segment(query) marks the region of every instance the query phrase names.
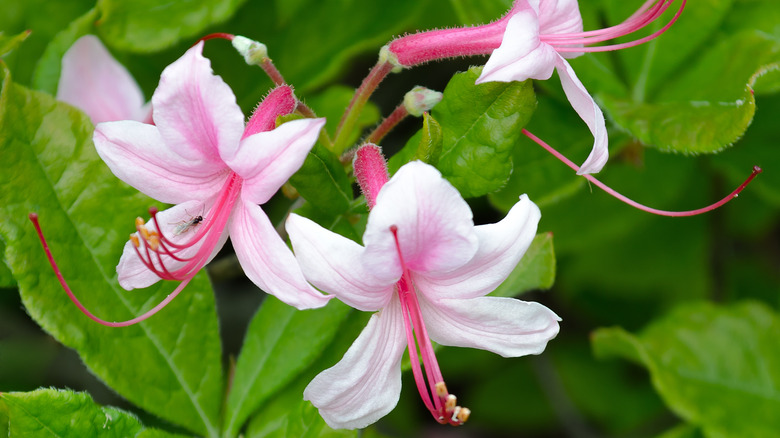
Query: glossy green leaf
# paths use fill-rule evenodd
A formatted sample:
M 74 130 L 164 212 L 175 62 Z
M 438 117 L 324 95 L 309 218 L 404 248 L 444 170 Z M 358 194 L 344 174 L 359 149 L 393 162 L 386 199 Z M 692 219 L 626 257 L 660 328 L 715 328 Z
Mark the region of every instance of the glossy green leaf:
M 550 232 L 538 234 L 534 239 L 526 253 L 515 268 L 501 285 L 490 294 L 494 296 L 514 297 L 528 291 L 540 289 L 545 290 L 551 288 L 555 279 L 556 264 L 553 246 L 553 236 Z
M 327 426 L 309 401 L 303 401 L 303 391 L 313 377 L 322 371 L 332 366 L 339 361 L 354 340 L 366 325 L 370 316 L 368 312 L 351 311 L 348 316 L 338 326 L 339 336 L 335 337 L 327 348 L 322 349 L 322 355 L 292 382 L 281 391 L 277 392 L 274 397 L 262 405 L 250 422 L 245 433 L 246 438 L 300 436 L 299 433 L 313 433 L 305 436 L 341 437 L 357 437 L 359 432 L 342 430 L 334 431 Z
M 240 7 L 244 0 L 215 0 L 175 2 L 161 2 L 154 0 L 125 1 L 121 0 L 99 0 L 97 5 L 102 17 L 97 24 L 100 34 L 110 45 L 119 49 L 138 52 L 148 52 L 160 50 L 171 46 L 185 38 L 200 37 L 206 28 L 225 21 Z
M 497 190 L 507 183 L 513 168 L 511 157 L 513 148 L 522 134 L 521 130 L 528 122 L 536 106 L 536 100 L 531 81 L 504 83 L 492 82 L 478 85 L 474 83 L 481 73 L 481 68 L 472 68 L 467 72 L 455 74 L 443 92 L 443 100 L 432 110 L 432 114 L 442 127 L 442 150 L 437 167 L 442 173 L 466 198 L 480 196 Z M 423 135 L 419 133 L 412 137 L 402 151 L 390 160 L 389 169 L 394 171 L 415 155 Z
M 24 31 L 19 33 L 15 35 L 6 35 L 0 30 L 0 57 L 3 57 L 18 48 L 30 34 L 30 31 Z
M 127 328 L 108 328 L 89 320 L 70 302 L 53 274 L 27 216 L 29 212 L 37 212 L 53 253 L 70 285 L 86 307 L 104 319 L 118 321 L 136 317 L 166 297 L 176 285 L 166 282 L 144 290 L 124 291 L 116 283 L 115 267 L 132 226 L 132 218 L 141 215 L 151 201 L 115 178 L 98 157 L 91 141 L 92 127 L 85 115 L 43 93 L 31 91 L 13 83 L 6 73 L 0 97 L 0 146 L 3 158 L 14 165 L 0 174 L 0 234 L 8 244 L 5 253 L 7 262 L 17 280 L 24 305 L 32 318 L 62 343 L 76 350 L 90 370 L 120 394 L 135 404 L 168 420 L 203 435 L 216 436 L 223 384 L 220 343 L 212 291 L 204 274 L 198 275 L 175 301 L 151 319 Z
M 432 110 L 432 114 L 441 125 L 443 136 L 443 147 L 438 166 L 444 176 L 466 197 L 475 197 L 497 190 L 505 184 L 512 171 L 511 152 L 521 134 L 521 130 L 528 122 L 536 106 L 536 100 L 531 81 L 520 82 L 473 84 L 482 70 L 473 67 L 467 72 L 454 75 L 445 90 L 443 100 Z
M 56 389 L 40 389 L 29 393 L 3 393 L 0 397 L 7 407 L 10 421 L 10 436 L 63 437 L 87 436 L 96 437 L 115 437 L 120 438 L 137 436 L 143 427 L 137 417 L 132 414 L 115 408 L 98 406 L 88 394 Z
M 94 23 L 97 19 L 98 13 L 96 9 L 92 9 L 81 17 L 73 21 L 68 27 L 53 38 L 37 63 L 33 76 L 32 87 L 36 89 L 56 95 L 61 69 L 62 58 L 67 51 L 80 37 L 88 34 L 95 33 Z
M 331 216 L 337 216 L 345 212 L 349 207 L 352 200 L 352 189 L 347 175 L 338 158 L 334 154 L 318 143 L 308 154 L 302 166 L 290 179 L 290 183 L 297 190 L 299 194 L 316 208 Z
M 341 322 L 349 312 L 349 307 L 339 302 L 335 301 L 320 309 L 299 311 L 269 296 L 265 299 L 261 308 L 251 322 L 234 373 L 232 387 L 227 400 L 224 428 L 227 436 L 235 436 L 249 416 L 272 395 L 292 380 L 318 357 L 322 349 L 332 341 Z
M 440 158 L 443 145 L 443 137 L 441 125 L 430 115 L 427 112 L 423 114 L 423 126 L 421 132 L 421 136 L 415 156 L 415 158 L 431 165 L 436 166 Z
M 777 340 L 780 335 L 780 319 L 774 311 L 757 302 L 748 302 L 725 307 L 704 303 L 683 305 L 645 329 L 637 336 L 618 328 L 599 329 L 592 338 L 595 353 L 600 357 L 619 356 L 636 362 L 648 368 L 654 387 L 673 411 L 693 425 L 700 426 L 706 437 L 771 436 L 780 429 L 780 418 L 776 415 L 780 408 L 780 349 Z
M 614 54 L 588 55 L 572 62 L 588 88 L 597 95 L 607 114 L 621 129 L 646 144 L 663 150 L 690 154 L 719 152 L 729 147 L 744 134 L 751 122 L 755 111 L 755 101 L 751 88 L 755 85 L 760 93 L 780 89 L 780 75 L 769 74 L 757 82 L 755 78 L 765 71 L 773 71 L 780 61 L 780 37 L 768 23 L 771 19 L 755 19 L 760 15 L 776 16 L 775 8 L 764 1 L 708 0 L 688 3 L 679 20 L 665 33 L 651 42 L 635 48 L 622 50 Z M 599 18 L 606 16 L 612 25 L 628 16 L 637 5 L 611 0 L 606 0 L 599 6 L 590 5 L 591 9 L 600 10 Z M 662 19 L 645 33 L 658 29 L 673 14 L 669 10 Z M 586 26 L 601 27 L 600 23 L 588 22 Z M 759 31 L 754 25 L 754 20 L 762 23 Z M 622 76 L 611 75 L 606 72 L 622 72 Z M 614 81 L 624 81 L 620 87 Z

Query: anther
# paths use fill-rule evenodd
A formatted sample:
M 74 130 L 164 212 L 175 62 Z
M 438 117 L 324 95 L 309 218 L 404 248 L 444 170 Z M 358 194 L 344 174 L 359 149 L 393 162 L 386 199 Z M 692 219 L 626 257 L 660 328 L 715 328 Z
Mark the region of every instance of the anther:
M 470 413 L 471 413 L 470 409 L 463 407 L 462 406 L 457 414 L 457 418 L 460 422 L 461 423 L 465 423 L 468 419 L 470 417 Z
M 457 408 L 458 408 L 457 403 L 457 397 L 451 394 L 449 394 L 446 399 L 445 406 L 445 412 L 449 413 L 454 411 L 453 410 Z
M 160 241 L 159 236 L 155 235 L 150 235 L 146 240 L 149 247 L 152 251 L 156 251 L 158 250 Z
M 138 217 L 135 220 L 135 226 L 138 227 L 143 227 L 145 224 L 144 218 Z
M 131 234 L 129 237 L 130 240 L 135 247 L 138 248 L 140 247 L 140 243 L 137 235 L 135 234 Z
M 137 229 L 143 239 L 143 240 L 148 242 L 150 238 L 150 233 L 148 229 L 145 226 L 141 225 L 142 226 L 137 226 Z
M 445 383 L 443 382 L 437 382 L 435 385 L 436 395 L 441 398 L 445 397 L 449 394 Z

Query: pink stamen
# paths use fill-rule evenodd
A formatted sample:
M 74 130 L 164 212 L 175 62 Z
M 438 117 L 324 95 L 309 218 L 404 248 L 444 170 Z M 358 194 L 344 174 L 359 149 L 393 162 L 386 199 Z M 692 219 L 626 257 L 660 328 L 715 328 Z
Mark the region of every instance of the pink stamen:
M 583 175 L 586 179 L 610 195 L 623 202 L 642 211 L 662 216 L 673 217 L 685 217 L 699 215 L 717 209 L 738 196 L 741 191 L 763 170 L 759 166 L 754 166 L 752 172 L 743 183 L 728 195 L 719 201 L 708 206 L 694 210 L 682 211 L 673 211 L 661 210 L 646 206 L 630 199 L 614 190 L 591 175 L 587 174 Z M 522 133 L 541 146 L 566 165 L 576 171 L 579 171 L 579 167 L 551 146 L 540 139 L 536 136 L 523 128 Z
M 104 320 L 96 316 L 87 309 L 78 299 L 72 291 L 63 276 L 50 250 L 39 223 L 38 216 L 36 213 L 30 213 L 29 217 L 35 228 L 49 262 L 59 282 L 71 300 L 81 312 L 94 321 L 105 326 L 114 327 L 124 327 L 136 324 L 147 319 L 157 313 L 171 302 L 184 289 L 191 279 L 187 279 L 180 284 L 177 288 L 162 301 L 150 310 L 139 316 L 129 320 L 121 322 L 112 322 Z
M 456 397 L 448 392 L 429 336 L 424 322 L 411 275 L 404 261 L 397 234 L 399 229 L 394 225 L 389 228 L 393 235 L 403 272 L 401 279 L 397 282 L 397 289 L 402 308 L 403 317 L 411 365 L 417 388 L 423 402 L 436 421 L 442 424 L 448 424 L 458 426 L 464 423 L 470 414 L 469 410 L 456 405 L 457 401 Z M 422 368 L 419 362 L 422 357 Z
M 657 5 L 644 13 L 634 18 L 630 18 L 619 25 L 590 33 L 553 35 L 540 35 L 541 41 L 553 45 L 557 52 L 586 52 L 590 53 L 595 52 L 613 51 L 636 46 L 654 39 L 667 31 L 679 18 L 685 6 L 687 0 L 682 0 L 676 13 L 670 21 L 659 30 L 645 37 L 629 42 L 617 44 L 593 47 L 565 47 L 570 45 L 593 44 L 625 36 L 641 29 L 658 18 L 670 5 L 673 0 L 661 0 Z

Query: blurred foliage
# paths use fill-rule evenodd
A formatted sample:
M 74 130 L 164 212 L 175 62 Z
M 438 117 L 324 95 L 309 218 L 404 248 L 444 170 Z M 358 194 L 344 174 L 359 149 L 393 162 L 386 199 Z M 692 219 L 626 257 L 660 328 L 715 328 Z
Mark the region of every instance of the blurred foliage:
M 592 186 L 517 131 L 523 125 L 577 163 L 587 157 L 593 138 L 565 98 L 557 80 L 492 87 L 512 89 L 524 101 L 500 117 L 522 119 L 480 126 L 476 136 L 461 132 L 486 110 L 478 105 L 490 99 L 464 80 L 474 72 L 451 76 L 468 65 L 454 60 L 388 77 L 379 92 L 410 82 L 448 84 L 467 101 L 443 103 L 431 112 L 442 131 L 441 169 L 469 196 L 478 222 L 498 221 L 524 192 L 542 208 L 541 234 L 518 270 L 497 293 L 507 296 L 554 285 L 548 292 L 527 294 L 522 298 L 542 301 L 562 317 L 561 333 L 540 357 L 506 359 L 481 351 L 441 348 L 439 359 L 450 388 L 473 413 L 470 423 L 457 430 L 444 429 L 428 417 L 406 372 L 400 406 L 363 436 L 572 436 L 691 438 L 729 436 L 771 436 L 776 431 L 778 388 L 777 312 L 780 307 L 780 100 L 780 7 L 775 0 L 702 0 L 688 3 L 678 22 L 660 38 L 637 48 L 578 57 L 571 64 L 609 119 L 611 160 L 597 177 L 630 198 L 657 208 L 686 210 L 704 206 L 728 194 L 758 164 L 766 170 L 736 200 L 707 215 L 679 219 L 656 217 L 630 208 Z M 260 292 L 229 274 L 211 275 L 220 304 L 215 306 L 212 289 L 203 274 L 162 314 L 132 329 L 105 329 L 86 319 L 70 304 L 54 278 L 25 215 L 37 210 L 63 270 L 88 307 L 102 316 L 124 319 L 170 292 L 172 284 L 127 293 L 116 286 L 114 267 L 133 217 L 142 215 L 151 202 L 115 179 L 97 157 L 90 143 L 91 124 L 82 113 L 54 100 L 62 55 L 81 34 L 96 33 L 151 97 L 161 72 L 201 35 L 225 31 L 260 40 L 299 96 L 327 120 L 331 134 L 350 95 L 376 58 L 377 49 L 395 35 L 435 27 L 482 23 L 496 19 L 512 4 L 510 0 L 438 0 L 383 2 L 348 0 L 247 0 L 167 3 L 108 0 L 29 1 L 0 4 L 0 50 L 3 85 L 0 100 L 0 149 L 7 168 L 0 177 L 0 390 L 0 436 L 8 434 L 8 417 L 23 409 L 39 423 L 58 427 L 73 405 L 83 406 L 77 426 L 111 425 L 117 436 L 221 435 L 232 436 L 245 425 L 244 436 L 356 436 L 355 432 L 331 431 L 299 394 L 312 377 L 337 361 L 364 326 L 369 315 L 335 306 L 300 314 L 267 299 L 250 323 L 259 298 L 249 306 L 223 304 Z M 302 207 L 279 195 L 267 207 L 278 224 L 290 207 L 357 241 L 365 224 L 365 204 L 353 199 L 348 169 L 320 143 L 291 183 L 307 202 Z M 271 85 L 258 68 L 247 66 L 225 41 L 212 41 L 204 52 L 231 87 L 248 115 Z M 631 14 L 641 2 L 581 1 L 586 31 L 615 24 Z M 409 86 L 369 107 L 358 127 L 369 128 L 392 110 Z M 416 120 L 398 145 L 410 144 L 394 161 L 418 152 L 422 120 Z M 491 132 L 505 140 L 471 162 Z M 225 397 L 223 367 L 233 383 L 243 387 Z M 70 363 L 51 336 L 79 353 Z M 52 384 L 92 394 L 62 390 L 31 390 Z M 31 434 L 24 424 L 10 423 L 11 432 Z M 252 346 L 228 349 L 245 337 Z M 274 368 L 274 361 L 290 362 L 289 368 Z M 485 182 L 463 174 L 489 175 Z M 629 361 L 600 359 L 609 354 Z M 277 340 L 296 339 L 292 347 Z

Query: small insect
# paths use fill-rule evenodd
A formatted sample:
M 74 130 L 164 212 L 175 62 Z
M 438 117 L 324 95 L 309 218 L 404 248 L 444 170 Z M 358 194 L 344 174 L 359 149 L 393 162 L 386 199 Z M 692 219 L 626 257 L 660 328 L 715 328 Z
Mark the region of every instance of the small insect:
M 189 220 L 178 223 L 174 229 L 173 234 L 177 236 L 186 232 L 191 228 L 201 223 L 204 219 L 202 215 L 199 215 Z

